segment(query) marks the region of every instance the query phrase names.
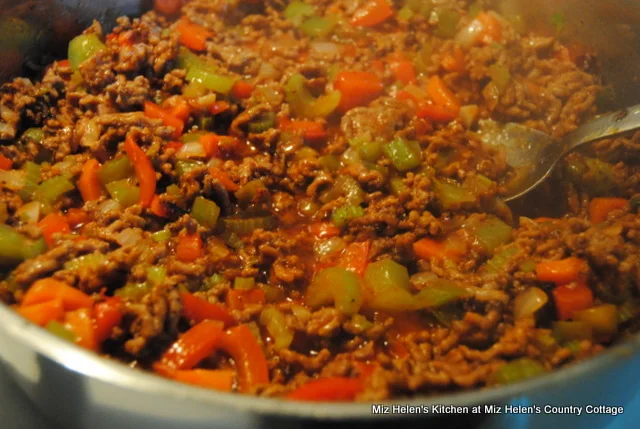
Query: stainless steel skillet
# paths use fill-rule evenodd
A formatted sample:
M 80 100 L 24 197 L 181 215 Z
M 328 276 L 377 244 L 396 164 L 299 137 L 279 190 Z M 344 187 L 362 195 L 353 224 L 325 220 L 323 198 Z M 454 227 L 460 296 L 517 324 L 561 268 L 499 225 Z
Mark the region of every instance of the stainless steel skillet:
M 25 321 L 4 305 L 0 305 L 0 360 L 14 379 L 36 404 L 64 428 L 118 429 L 123 428 L 238 428 L 261 427 L 293 428 L 300 427 L 353 426 L 356 422 L 367 427 L 398 426 L 397 419 L 418 418 L 420 427 L 471 427 L 482 423 L 484 417 L 479 414 L 437 414 L 452 409 L 438 406 L 466 407 L 470 413 L 476 405 L 499 404 L 550 406 L 593 405 L 625 406 L 630 394 L 640 388 L 640 336 L 636 336 L 592 359 L 532 380 L 504 387 L 398 401 L 399 404 L 416 406 L 420 413 L 406 414 L 372 414 L 372 404 L 307 404 L 213 392 L 171 382 L 99 357 L 64 342 Z M 55 52 L 55 43 L 65 47 L 68 38 L 95 18 L 108 22 L 118 15 L 140 13 L 150 2 L 117 0 L 88 1 L 72 0 L 0 1 L 0 10 L 5 16 L 20 17 L 39 24 L 32 44 L 19 33 L 0 34 L 0 81 L 5 80 L 23 64 L 32 70 L 42 65 L 42 53 Z M 640 99 L 640 86 L 636 81 L 640 73 L 638 41 L 634 28 L 640 21 L 640 3 L 617 0 L 567 0 L 565 5 L 575 12 L 567 15 L 567 26 L 602 50 L 606 55 L 603 71 L 612 89 L 611 106 L 637 103 Z M 543 1 L 532 7 L 512 2 L 506 7 L 520 8 L 532 21 L 548 14 L 558 5 Z M 556 415 L 555 425 L 562 426 L 576 416 Z M 611 415 L 599 414 L 594 417 L 604 423 Z M 530 427 L 537 427 L 535 414 L 530 416 Z

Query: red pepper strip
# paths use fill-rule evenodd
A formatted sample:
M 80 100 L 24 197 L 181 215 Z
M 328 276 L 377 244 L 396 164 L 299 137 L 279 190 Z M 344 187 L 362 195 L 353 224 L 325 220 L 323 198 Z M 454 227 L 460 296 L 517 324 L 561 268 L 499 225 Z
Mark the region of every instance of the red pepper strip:
M 416 72 L 413 63 L 409 60 L 403 55 L 399 53 L 387 56 L 388 65 L 396 80 L 401 82 L 405 84 L 409 84 L 416 81 Z
M 179 150 L 183 147 L 183 143 L 179 142 L 170 142 L 165 145 L 165 149 L 172 149 L 177 152 Z
M 87 308 L 84 308 L 66 313 L 64 325 L 75 334 L 76 339 L 75 342 L 80 346 L 87 349 L 95 351 L 97 350 L 97 345 L 94 325 L 91 315 L 91 309 Z
M 216 115 L 222 113 L 230 108 L 230 104 L 228 102 L 224 101 L 217 101 L 210 106 L 210 112 L 214 115 Z
M 372 101 L 382 93 L 384 89 L 383 81 L 376 75 L 369 72 L 340 72 L 337 76 L 334 85 L 335 89 L 339 90 L 342 94 L 340 103 L 338 110 L 343 113 L 354 107 L 365 105 Z
M 10 170 L 12 167 L 13 163 L 14 162 L 3 155 L 0 154 L 0 170 Z
M 61 321 L 64 317 L 64 307 L 61 299 L 52 299 L 54 300 L 47 301 L 37 304 L 24 306 L 17 309 L 18 313 L 28 320 L 40 326 L 46 326 L 51 321 Z
M 206 320 L 215 320 L 223 322 L 226 327 L 235 324 L 235 320 L 227 310 L 221 305 L 213 303 L 210 303 L 191 294 L 183 291 L 180 295 L 182 300 L 182 314 L 185 318 L 197 323 Z
M 206 48 L 205 44 L 206 40 L 213 37 L 213 33 L 201 26 L 192 22 L 185 18 L 181 18 L 177 23 L 176 30 L 180 35 L 180 43 L 190 49 L 196 51 L 204 51 Z
M 457 115 L 461 105 L 453 93 L 439 76 L 435 75 L 428 80 L 426 87 L 426 91 L 429 98 L 433 103 L 435 105 L 447 108 Z
M 266 296 L 264 291 L 260 289 L 240 290 L 232 289 L 227 292 L 227 294 L 225 302 L 228 307 L 233 310 L 243 310 L 247 305 L 262 304 L 266 303 Z
M 362 242 L 355 242 L 348 245 L 342 253 L 338 265 L 360 276 L 363 276 L 369 260 L 370 245 L 370 241 L 366 241 Z
M 182 135 L 184 128 L 184 121 L 179 118 L 175 116 L 170 112 L 151 102 L 145 100 L 144 107 L 144 115 L 149 118 L 156 119 L 160 119 L 163 123 L 166 126 L 174 128 L 173 138 L 177 139 Z
M 128 134 L 125 140 L 124 148 L 134 168 L 140 187 L 140 203 L 144 208 L 149 207 L 155 194 L 156 186 L 156 174 L 151 162 L 145 153 L 135 142 L 131 134 Z
M 168 99 L 163 103 L 162 108 L 170 114 L 170 115 L 183 121 L 187 120 L 191 114 L 191 107 L 187 101 L 183 97 L 175 96 Z
M 342 377 L 328 377 L 310 381 L 299 387 L 287 395 L 287 399 L 293 400 L 304 401 L 353 401 L 357 395 L 363 390 L 363 384 L 362 379 Z
M 110 297 L 106 301 L 96 304 L 94 308 L 95 330 L 95 337 L 99 345 L 111 336 L 114 328 L 119 325 L 122 319 L 123 315 L 121 308 L 121 301 L 119 297 Z
M 448 122 L 457 118 L 459 112 L 448 107 L 434 104 L 427 104 L 423 103 L 419 108 L 416 114 L 418 118 L 427 118 L 437 122 Z
M 245 325 L 240 325 L 226 331 L 219 342 L 220 348 L 232 357 L 235 363 L 239 378 L 239 391 L 246 392 L 257 385 L 269 383 L 269 374 L 267 362 L 262 349 L 251 330 Z
M 329 222 L 317 222 L 309 225 L 309 230 L 311 234 L 318 238 L 328 238 L 335 237 L 340 235 L 341 229 Z
M 167 209 L 165 205 L 161 201 L 158 195 L 154 195 L 154 196 L 151 203 L 149 208 L 150 212 L 159 217 L 166 218 L 167 218 L 169 214 Z
M 203 256 L 203 244 L 199 234 L 195 233 L 193 234 L 181 234 L 178 238 L 178 242 L 176 248 L 176 257 L 183 262 L 192 262 Z
M 74 310 L 81 308 L 91 308 L 93 304 L 93 299 L 83 292 L 57 280 L 50 278 L 44 278 L 36 281 L 27 291 L 21 304 L 24 307 L 58 299 L 62 301 L 65 311 Z
M 68 221 L 71 228 L 75 228 L 84 224 L 90 221 L 91 217 L 88 212 L 80 208 L 71 208 L 67 210 L 67 214 L 66 216 Z
M 213 157 L 219 155 L 220 150 L 219 149 L 219 145 L 223 137 L 218 135 L 214 133 L 208 133 L 199 137 L 198 141 L 202 145 L 205 152 L 208 157 Z
M 83 166 L 81 175 L 77 183 L 78 190 L 80 191 L 82 197 L 85 202 L 99 199 L 102 194 L 102 185 L 98 173 L 101 164 L 95 159 L 89 159 Z
M 307 140 L 320 140 L 327 137 L 327 132 L 323 123 L 307 120 L 300 120 L 292 121 L 287 118 L 282 118 L 279 123 L 279 127 L 281 130 L 295 133 L 302 133 L 304 138 Z
M 560 260 L 540 261 L 536 266 L 536 272 L 538 280 L 546 282 L 553 282 L 559 285 L 561 285 L 585 279 L 588 270 L 588 266 L 585 260 L 575 257 L 571 257 Z
M 355 12 L 351 21 L 351 24 L 355 26 L 370 27 L 380 24 L 390 18 L 394 13 L 393 9 L 386 0 L 369 0 L 360 8 Z
M 206 320 L 194 326 L 183 334 L 163 355 L 157 364 L 158 368 L 166 368 L 170 370 L 177 370 L 190 369 L 196 366 L 202 360 L 211 355 L 220 342 L 223 336 L 222 323 L 217 321 Z
M 575 312 L 587 309 L 593 306 L 594 302 L 593 293 L 589 287 L 582 283 L 571 283 L 573 284 L 557 286 L 552 292 L 558 319 L 563 320 L 571 319 Z
M 38 224 L 46 243 L 50 247 L 54 245 L 53 235 L 58 233 L 67 234 L 71 234 L 71 229 L 66 217 L 60 214 L 56 213 L 51 213 L 43 218 Z
M 241 99 L 245 99 L 250 97 L 254 89 L 253 85 L 245 81 L 237 81 L 233 86 L 231 90 L 231 94 L 234 98 Z
M 184 383 L 198 386 L 223 391 L 231 391 L 233 387 L 234 375 L 235 377 L 234 371 L 230 370 L 219 370 L 197 369 L 191 370 L 180 370 L 169 373 L 168 375 L 173 379 Z
M 211 167 L 209 170 L 210 175 L 215 179 L 219 181 L 222 186 L 228 191 L 232 192 L 236 192 L 240 187 L 234 182 L 231 179 L 227 173 L 216 167 Z

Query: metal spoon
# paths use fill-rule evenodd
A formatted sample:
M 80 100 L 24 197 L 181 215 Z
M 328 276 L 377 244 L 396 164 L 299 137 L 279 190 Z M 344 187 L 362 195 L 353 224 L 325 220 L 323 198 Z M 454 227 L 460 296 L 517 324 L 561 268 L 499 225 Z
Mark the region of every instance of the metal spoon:
M 618 111 L 601 115 L 586 123 L 557 141 L 545 133 L 514 123 L 509 123 L 503 126 L 497 126 L 495 122 L 480 123 L 480 133 L 485 144 L 501 149 L 505 151 L 507 163 L 516 170 L 516 179 L 507 183 L 507 194 L 502 197 L 506 201 L 519 198 L 533 189 L 547 178 L 560 159 L 578 147 L 604 138 L 616 136 L 625 132 L 640 128 L 640 105 L 635 105 Z

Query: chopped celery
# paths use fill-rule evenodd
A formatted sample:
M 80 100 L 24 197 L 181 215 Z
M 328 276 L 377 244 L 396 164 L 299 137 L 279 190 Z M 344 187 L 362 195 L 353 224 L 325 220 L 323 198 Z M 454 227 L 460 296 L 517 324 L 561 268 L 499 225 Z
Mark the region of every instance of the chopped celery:
M 37 143 L 41 143 L 44 139 L 45 136 L 42 128 L 30 128 L 23 132 L 23 138 L 25 138 L 30 141 L 36 142 Z
M 577 321 L 582 322 L 591 327 L 595 339 L 604 341 L 609 340 L 615 335 L 617 331 L 618 316 L 616 306 L 611 304 L 604 304 L 574 313 L 573 319 Z
M 485 270 L 486 272 L 495 274 L 496 273 L 504 272 L 506 266 L 510 259 L 518 253 L 518 249 L 513 246 L 509 246 L 494 254 L 493 257 L 488 260 L 485 265 Z M 534 267 L 535 270 L 535 264 Z
M 456 35 L 457 31 L 457 25 L 460 18 L 459 14 L 456 10 L 447 8 L 441 8 L 434 11 L 435 15 L 437 15 L 437 25 L 434 34 L 439 37 L 444 38 L 452 38 Z
M 33 258 L 46 252 L 48 248 L 46 242 L 44 238 L 41 238 L 37 240 L 32 242 L 27 242 L 23 249 L 23 253 L 24 259 L 28 259 Z
M 169 230 L 163 229 L 152 234 L 151 236 L 154 241 L 159 242 L 163 242 L 168 241 L 171 237 L 171 233 Z
M 383 153 L 383 144 L 378 141 L 371 142 L 365 142 L 357 146 L 361 158 L 366 161 L 371 162 L 375 162 L 382 157 Z
M 337 20 L 332 17 L 318 17 L 312 16 L 304 21 L 299 27 L 300 29 L 306 36 L 314 38 L 323 38 L 329 36 L 337 24 Z
M 66 193 L 75 189 L 75 187 L 67 175 L 62 175 L 53 177 L 41 183 L 35 190 L 33 196 L 34 199 L 43 203 L 51 205 L 61 198 Z
M 318 160 L 321 166 L 326 169 L 330 171 L 337 171 L 340 167 L 340 162 L 338 158 L 334 155 L 326 155 L 318 158 Z
M 428 286 L 423 289 L 415 296 L 417 308 L 427 308 L 440 307 L 458 299 L 467 296 L 468 294 L 464 288 L 458 286 L 452 281 L 444 279 L 437 279 Z
M 28 160 L 23 166 L 23 170 L 25 173 L 25 179 L 24 186 L 17 192 L 23 201 L 30 201 L 33 197 L 41 178 L 41 167 L 37 164 Z
M 415 14 L 414 12 L 409 6 L 405 5 L 398 12 L 397 17 L 399 21 L 404 22 L 409 21 Z
M 183 69 L 189 70 L 193 67 L 202 67 L 207 60 L 199 57 L 199 56 L 188 49 L 184 47 L 180 47 L 178 52 L 177 59 L 177 67 Z
M 54 335 L 60 338 L 73 343 L 75 342 L 77 337 L 75 333 L 69 329 L 59 322 L 55 321 L 51 321 L 46 325 L 45 329 Z
M 341 267 L 330 267 L 319 272 L 315 277 L 307 289 L 305 300 L 306 304 L 312 307 L 319 307 L 333 302 L 337 310 L 345 314 L 352 314 L 357 313 L 362 304 L 363 300 L 359 276 Z
M 311 159 L 317 158 L 318 153 L 315 149 L 306 146 L 299 149 L 295 152 L 294 157 L 296 160 Z
M 213 286 L 217 285 L 225 281 L 225 277 L 221 274 L 217 273 L 212 274 L 209 278 L 205 279 L 200 287 L 200 291 L 206 291 L 210 290 Z
M 490 384 L 507 384 L 520 381 L 540 375 L 546 371 L 545 367 L 539 362 L 527 357 L 523 357 L 512 361 L 498 368 L 489 378 Z
M 213 91 L 224 95 L 229 94 L 236 81 L 236 78 L 215 73 L 213 71 L 198 67 L 191 67 L 187 72 L 186 79 L 190 82 L 197 82 L 201 84 L 206 88 Z
M 184 143 L 196 142 L 204 135 L 209 134 L 210 133 L 206 131 L 197 131 L 193 132 L 187 133 L 181 137 L 181 141 Z
M 125 299 L 134 300 L 136 301 L 140 299 L 150 292 L 151 288 L 147 283 L 129 283 L 121 288 L 115 291 L 115 295 Z
M 200 161 L 183 160 L 176 162 L 175 170 L 178 177 L 182 177 L 183 175 L 188 174 L 194 171 L 205 168 L 206 164 Z
M 511 78 L 511 75 L 508 68 L 503 65 L 493 64 L 488 68 L 489 75 L 491 79 L 494 83 L 496 87 L 501 94 L 505 92 Z
M 397 263 L 390 259 L 386 259 L 368 264 L 364 276 L 364 281 L 369 292 L 366 304 L 370 309 L 381 311 L 408 311 L 416 309 L 416 303 L 415 298 L 411 293 L 409 289 L 409 276 L 407 268 Z
M 593 329 L 587 324 L 580 321 L 555 321 L 552 325 L 552 330 L 554 338 L 561 343 L 565 343 L 572 340 L 591 340 L 593 337 Z
M 257 229 L 262 229 L 269 230 L 275 227 L 276 222 L 273 216 L 258 216 L 260 217 L 242 218 L 237 218 L 231 217 L 223 219 L 223 223 L 226 231 L 237 235 L 243 235 L 248 234 Z M 228 243 L 231 247 L 235 247 Z
M 313 6 L 297 0 L 294 0 L 287 5 L 283 12 L 284 17 L 296 25 L 298 25 L 302 22 L 304 18 L 313 15 L 315 11 Z
M 510 241 L 512 237 L 512 227 L 508 225 L 498 218 L 492 215 L 488 215 L 484 218 L 471 217 L 465 224 L 463 228 L 468 231 L 474 236 L 478 243 L 490 253 L 492 253 L 497 247 Z
M 103 164 L 98 171 L 98 175 L 102 183 L 106 185 L 112 182 L 125 179 L 132 177 L 134 173 L 134 169 L 132 164 L 128 157 L 122 157 L 118 158 L 115 158 Z
M 254 278 L 246 277 L 237 277 L 234 279 L 234 283 L 233 288 L 239 290 L 247 290 L 254 289 L 255 285 L 255 280 Z
M 264 292 L 266 301 L 270 303 L 275 302 L 281 302 L 285 297 L 284 290 L 277 286 L 273 286 L 261 283 L 257 287 Z
M 212 229 L 216 227 L 219 215 L 220 215 L 220 209 L 215 202 L 201 197 L 196 197 L 191 210 L 191 216 L 203 226 Z
M 345 197 L 350 205 L 360 205 L 364 200 L 365 194 L 360 185 L 352 176 L 344 175 L 340 175 L 336 180 L 332 188 L 320 195 L 320 200 L 323 204 L 334 200 L 340 197 Z
M 457 184 L 457 183 L 434 179 L 434 184 L 435 192 L 441 205 L 444 210 L 448 210 L 460 207 L 464 203 L 476 202 L 476 197 L 473 193 Z
M 397 170 L 403 172 L 416 168 L 421 164 L 422 156 L 420 147 L 416 141 L 407 141 L 401 138 L 397 138 L 391 142 L 384 145 L 383 149 L 384 153 L 391 161 Z
M 272 338 L 275 349 L 279 350 L 288 348 L 292 343 L 294 336 L 294 332 L 287 326 L 284 314 L 274 306 L 267 306 L 260 312 L 260 323 L 264 326 L 271 337 Z
M 275 126 L 275 112 L 266 112 L 249 122 L 248 127 L 249 132 L 254 133 L 261 133 L 267 131 Z
M 404 178 L 397 176 L 395 176 L 390 179 L 390 191 L 393 195 L 398 196 L 403 192 L 407 190 L 409 188 L 403 183 Z
M 147 280 L 150 285 L 157 285 L 163 283 L 166 277 L 166 269 L 161 266 L 152 266 L 147 269 Z
M 69 270 L 76 270 L 80 269 L 84 267 L 96 267 L 103 263 L 106 259 L 105 255 L 101 253 L 96 252 L 89 254 L 85 255 L 72 259 L 68 261 L 64 264 L 64 269 Z
M 360 314 L 354 314 L 351 319 L 351 322 L 353 326 L 357 329 L 361 331 L 365 331 L 373 326 L 373 323 L 369 321 L 366 317 Z
M 537 264 L 534 260 L 529 259 L 524 261 L 519 265 L 519 269 L 523 272 L 526 273 L 530 273 L 534 272 Z
M 70 66 L 75 72 L 83 62 L 89 59 L 95 54 L 105 49 L 105 46 L 95 34 L 84 35 L 84 34 L 76 37 L 70 41 L 68 49 L 68 57 Z
M 247 204 L 251 203 L 262 190 L 266 189 L 266 187 L 262 181 L 258 179 L 249 182 L 239 188 L 235 193 L 236 197 L 240 203 Z
M 106 188 L 111 197 L 117 201 L 123 209 L 138 203 L 140 196 L 140 189 L 130 183 L 126 179 L 112 182 L 106 185 Z
M 315 98 L 306 86 L 306 79 L 300 74 L 294 74 L 287 81 L 284 88 L 286 101 L 290 106 L 292 111 L 296 116 L 308 118 L 325 117 L 332 113 L 338 107 L 341 97 L 340 91 L 333 91 L 325 95 Z
M 348 204 L 343 206 L 336 208 L 333 212 L 331 217 L 332 221 L 336 226 L 341 227 L 345 226 L 348 222 L 356 218 L 364 216 L 364 212 L 363 208 L 358 205 L 352 205 Z

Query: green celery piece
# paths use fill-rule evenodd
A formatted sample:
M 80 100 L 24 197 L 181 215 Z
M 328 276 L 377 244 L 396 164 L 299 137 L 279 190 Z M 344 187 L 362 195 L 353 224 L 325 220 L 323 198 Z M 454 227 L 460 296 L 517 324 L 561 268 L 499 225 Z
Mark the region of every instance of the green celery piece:
M 72 331 L 59 322 L 55 321 L 50 321 L 45 328 L 51 333 L 55 335 L 60 338 L 73 343 L 76 341 L 76 334 Z
M 190 161 L 184 160 L 177 162 L 175 168 L 176 174 L 180 177 L 193 171 L 206 167 L 206 164 L 200 161 Z
M 229 76 L 219 74 L 198 66 L 193 66 L 188 69 L 186 79 L 191 82 L 197 82 L 201 84 L 206 88 L 215 92 L 225 95 L 229 94 L 236 81 L 236 79 Z
M 457 25 L 460 18 L 459 13 L 455 10 L 447 8 L 441 8 L 443 9 L 436 10 L 438 18 L 438 23 L 436 28 L 434 32 L 435 35 L 442 38 L 452 38 L 456 35 L 457 31 Z
M 264 326 L 272 338 L 274 347 L 277 350 L 289 348 L 294 338 L 294 332 L 288 327 L 284 314 L 274 306 L 267 306 L 261 311 L 259 319 L 261 324 Z
M 293 1 L 287 5 L 283 12 L 283 16 L 290 21 L 296 25 L 300 25 L 304 18 L 313 15 L 315 11 L 313 6 L 305 3 L 301 1 Z
M 313 38 L 324 38 L 330 35 L 333 30 L 337 24 L 337 20 L 333 17 L 318 17 L 314 16 L 305 20 L 299 27 L 302 32 L 307 36 Z
M 332 214 L 331 219 L 334 224 L 339 227 L 343 227 L 350 221 L 356 218 L 364 216 L 364 211 L 362 207 L 358 205 L 352 205 L 348 204 L 343 206 L 342 206 L 335 209 Z
M 23 137 L 29 140 L 37 143 L 41 143 L 44 139 L 45 135 L 43 129 L 41 128 L 30 128 L 23 132 Z
M 309 286 L 305 298 L 305 303 L 312 307 L 318 307 L 333 302 L 337 310 L 345 314 L 351 315 L 358 312 L 363 302 L 361 282 L 359 277 L 355 274 L 341 267 L 331 267 L 321 271 L 315 277 Z
M 383 144 L 377 140 L 372 142 L 366 142 L 358 145 L 358 151 L 362 159 L 369 162 L 373 163 L 380 159 L 383 154 Z
M 464 203 L 476 202 L 476 197 L 472 192 L 453 182 L 434 180 L 434 184 L 435 192 L 443 209 L 447 210 L 460 207 Z
M 28 161 L 24 164 L 23 169 L 25 173 L 25 183 L 23 187 L 18 191 L 18 195 L 20 196 L 22 200 L 26 202 L 31 200 L 40 182 L 41 176 L 41 166 L 31 161 Z
M 234 283 L 233 288 L 237 290 L 249 290 L 254 288 L 255 286 L 255 279 L 253 278 L 237 277 L 234 279 Z
M 399 311 L 410 311 L 416 309 L 416 301 L 409 288 L 409 276 L 407 268 L 390 259 L 386 259 L 368 264 L 364 274 L 364 281 L 368 289 L 371 293 L 371 299 L 367 301 L 367 306 L 373 310 L 394 312 Z
M 546 372 L 545 368 L 540 362 L 527 357 L 523 357 L 512 361 L 502 366 L 489 376 L 490 384 L 498 384 L 502 385 L 520 381 L 537 376 L 545 372 Z
M 104 163 L 98 171 L 98 175 L 102 183 L 106 185 L 112 182 L 129 178 L 134 175 L 134 169 L 132 164 L 128 157 L 121 157 L 119 158 L 115 158 Z
M 125 299 L 128 299 L 136 301 L 140 299 L 150 292 L 151 288 L 147 283 L 129 283 L 121 288 L 115 291 L 115 295 Z
M 28 245 L 28 240 L 22 235 L 9 226 L 2 224 L 0 227 L 0 265 L 14 265 L 21 262 L 25 259 L 25 249 Z
M 83 62 L 91 58 L 95 54 L 105 49 L 105 46 L 95 34 L 90 34 L 88 35 L 80 35 L 71 40 L 68 49 L 68 57 L 71 68 L 76 71 Z
M 332 113 L 336 109 L 340 103 L 341 95 L 340 91 L 333 91 L 316 99 L 312 95 L 306 86 L 306 79 L 300 74 L 293 74 L 286 83 L 284 88 L 286 101 L 290 106 L 293 113 L 297 116 L 306 118 L 325 117 Z
M 112 198 L 118 201 L 122 208 L 126 208 L 138 203 L 140 196 L 140 189 L 137 187 L 129 183 L 129 181 L 125 179 L 112 182 L 106 185 L 107 190 Z
M 183 135 L 181 139 L 183 143 L 196 142 L 204 135 L 208 134 L 208 132 L 206 131 L 194 131 L 196 132 L 191 132 Z
M 467 291 L 451 281 L 444 279 L 438 279 L 432 284 L 421 290 L 415 297 L 419 308 L 430 308 L 443 306 L 468 295 Z
M 152 239 L 157 242 L 163 242 L 168 241 L 171 237 L 171 233 L 169 230 L 163 229 L 152 234 Z
M 388 143 L 383 148 L 384 154 L 390 159 L 394 166 L 398 171 L 403 172 L 413 169 L 421 165 L 422 155 L 419 145 L 413 141 L 406 141 L 400 138 L 398 138 Z
M 165 281 L 166 275 L 166 269 L 161 266 L 152 266 L 147 269 L 147 280 L 150 285 L 156 285 L 160 284 Z
M 66 193 L 75 189 L 75 187 L 67 175 L 63 174 L 63 175 L 53 177 L 41 183 L 36 189 L 33 195 L 34 200 L 50 205 L 57 201 Z
M 257 179 L 249 182 L 242 186 L 235 192 L 235 196 L 240 203 L 247 204 L 252 202 L 255 198 L 259 191 L 266 188 L 264 184 L 261 180 Z
M 215 202 L 199 196 L 195 198 L 191 211 L 191 216 L 203 226 L 212 229 L 216 227 L 220 213 L 220 209 Z

